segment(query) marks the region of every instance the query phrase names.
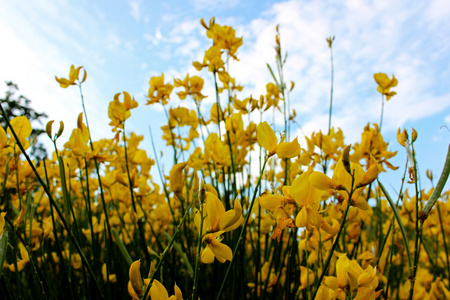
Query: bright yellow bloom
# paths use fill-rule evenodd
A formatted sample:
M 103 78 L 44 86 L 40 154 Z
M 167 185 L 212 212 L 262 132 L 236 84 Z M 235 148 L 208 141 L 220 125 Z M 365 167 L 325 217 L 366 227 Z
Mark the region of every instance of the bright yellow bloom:
M 206 264 L 214 263 L 214 258 L 217 258 L 218 262 L 224 263 L 226 260 L 231 261 L 232 259 L 232 250 L 226 245 L 221 243 L 222 239 L 221 235 L 225 232 L 223 231 L 219 231 L 217 232 L 208 234 L 207 233 L 203 239 L 207 244 L 201 255 L 201 261 Z
M 76 81 L 79 80 L 79 73 L 82 68 L 83 68 L 84 72 L 83 80 L 79 81 L 79 84 L 83 83 L 86 79 L 87 75 L 87 73 L 85 69 L 81 66 L 77 68 L 74 67 L 74 65 L 71 65 L 69 76 L 69 79 L 63 78 L 59 78 L 55 76 L 56 81 L 59 83 L 62 88 L 66 88 L 70 86 L 71 85 L 75 85 L 77 84 Z
M 25 150 L 31 145 L 27 139 L 30 135 L 32 131 L 32 128 L 30 123 L 28 119 L 24 116 L 20 116 L 13 118 L 10 122 L 11 125 L 20 142 Z M 7 133 L 8 133 L 10 137 L 8 141 L 9 146 L 13 146 L 16 144 L 16 140 L 12 133 L 12 132 L 9 126 L 7 129 Z M 4 136 L 2 139 L 3 139 L 4 142 Z
M 176 294 L 169 297 L 166 289 L 159 281 L 155 279 L 153 282 L 149 292 L 150 294 L 151 300 L 182 300 L 182 295 L 181 291 L 177 285 L 175 283 L 174 289 L 175 293 Z
M 138 103 L 135 101 L 134 97 L 131 97 L 130 94 L 124 91 L 123 93 L 124 97 L 123 104 L 119 99 L 120 93 L 115 94 L 114 100 L 110 102 L 108 109 L 108 116 L 111 121 L 108 125 L 113 126 L 113 132 L 118 128 L 123 128 L 123 124 L 131 115 L 130 110 L 134 108 L 138 107 Z
M 146 104 L 149 105 L 155 103 L 160 102 L 164 105 L 166 105 L 167 104 L 171 93 L 174 87 L 170 84 L 169 83 L 165 84 L 164 81 L 164 75 L 162 72 L 161 76 L 157 77 L 156 76 L 151 78 L 149 82 L 150 86 L 148 94 L 148 100 Z
M 181 100 L 185 100 L 187 95 L 191 95 L 197 101 L 205 98 L 207 97 L 203 95 L 202 96 L 201 91 L 203 87 L 204 81 L 203 79 L 197 76 L 189 77 L 189 74 L 187 74 L 184 80 L 178 79 L 174 79 L 174 86 L 177 87 L 182 87 L 186 90 L 184 91 L 178 92 L 177 94 Z
M 177 164 L 173 166 L 170 172 L 170 184 L 171 190 L 178 196 L 176 197 L 180 197 L 182 196 L 183 188 L 183 181 L 184 183 L 183 176 L 183 171 L 187 165 L 187 162 L 183 162 Z
M 143 283 L 140 270 L 140 260 L 136 260 L 138 261 L 133 262 L 130 267 L 129 270 L 129 278 L 134 291 L 140 297 L 144 294 L 142 289 Z
M 374 73 L 374 78 L 378 85 L 377 90 L 377 91 L 386 96 L 386 100 L 388 100 L 393 96 L 397 94 L 397 93 L 393 91 L 391 93 L 390 88 L 392 87 L 396 87 L 399 81 L 395 78 L 394 74 L 391 80 L 385 73 L 376 73 L 375 75 Z
M 269 152 L 268 155 L 269 157 L 275 155 L 273 154 L 278 154 L 278 157 L 282 159 L 287 158 L 292 158 L 298 156 L 300 153 L 300 146 L 296 138 L 291 142 L 284 142 L 284 136 L 282 136 L 280 144 L 278 144 L 278 140 L 273 130 L 268 123 L 264 121 L 260 123 L 257 127 L 257 138 L 259 145 Z
M 203 233 L 212 233 L 220 231 L 223 232 L 233 231 L 241 225 L 244 220 L 242 216 L 242 208 L 239 201 L 236 199 L 234 203 L 234 209 L 226 211 L 222 202 L 218 199 L 217 195 L 211 192 L 206 192 L 206 197 L 204 207 Z M 197 213 L 194 220 L 197 227 L 200 229 L 201 215 Z

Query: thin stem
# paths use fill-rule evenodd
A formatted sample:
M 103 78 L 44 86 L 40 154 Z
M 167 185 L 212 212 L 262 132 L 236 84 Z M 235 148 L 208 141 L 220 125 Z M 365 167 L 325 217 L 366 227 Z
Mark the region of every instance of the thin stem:
M 259 185 L 261 184 L 261 181 L 264 171 L 266 165 L 268 160 L 268 156 L 266 156 L 257 184 L 255 188 L 251 203 L 249 207 L 247 215 L 243 224 L 244 224 L 242 229 L 241 230 L 239 237 L 234 249 L 233 254 L 234 254 L 232 259 L 228 267 L 225 275 L 222 282 L 221 287 L 217 296 L 216 299 L 222 299 L 221 296 L 223 292 L 224 287 L 231 269 L 235 260 L 237 250 L 238 250 L 240 244 L 243 239 L 243 235 L 245 231 L 248 224 L 248 221 L 252 213 L 252 209 L 255 202 L 256 197 Z
M 331 78 L 330 97 L 330 102 L 329 113 L 328 132 L 328 136 L 330 133 L 331 128 L 332 110 L 333 97 L 334 79 L 334 73 L 333 54 L 333 50 L 331 44 L 330 46 L 330 51 L 331 69 Z
M 315 290 L 312 299 L 315 299 L 316 296 L 322 281 L 326 273 L 331 262 L 331 260 L 334 254 L 334 252 L 338 245 L 340 236 L 344 228 L 351 205 L 352 198 L 354 191 L 354 186 L 355 178 L 353 173 L 352 177 L 352 181 L 351 188 L 350 192 L 348 196 L 348 202 L 347 207 L 344 214 L 342 222 L 332 247 L 329 253 L 322 272 L 320 277 L 316 284 Z
M 103 294 L 98 281 L 80 246 L 75 238 L 66 221 L 63 214 L 58 206 L 46 184 L 44 183 L 37 170 L 30 158 L 26 152 L 17 135 L 14 129 L 11 125 L 8 118 L 6 118 L 6 114 L 3 107 L 0 101 L 0 109 L 6 123 L 15 139 L 17 144 L 25 157 L 37 179 L 43 188 L 48 197 L 51 204 L 55 209 L 65 229 L 68 233 L 70 238 L 74 244 L 77 252 L 78 252 L 82 260 L 85 264 L 90 274 L 93 279 L 100 294 L 101 298 L 104 298 Z
M 175 241 L 175 239 L 179 232 L 188 214 L 193 202 L 191 202 L 191 203 L 187 210 L 186 210 L 184 215 L 176 229 L 172 237 L 172 239 L 165 249 L 163 253 L 161 254 L 160 259 L 155 269 L 147 287 L 142 298 L 142 299 L 146 299 L 153 281 L 165 258 L 168 252 L 172 246 Z
M 197 289 L 199 277 L 200 277 L 198 273 L 199 273 L 200 265 L 199 267 L 201 252 L 202 239 L 203 225 L 203 208 L 202 199 L 200 200 L 200 204 L 199 211 L 201 220 L 200 223 L 199 233 L 197 254 L 195 268 L 194 279 L 194 283 L 192 296 L 192 300 L 196 300 L 197 298 Z
M 134 196 L 133 185 L 130 174 L 128 162 L 127 147 L 126 137 L 125 130 L 125 122 L 123 122 L 123 139 L 124 143 L 125 165 L 129 184 L 130 196 L 131 194 L 132 206 L 135 214 L 136 213 L 137 215 L 137 210 L 135 201 Z M 141 245 L 143 251 L 146 257 L 147 261 L 150 261 L 150 255 L 145 242 L 145 236 L 142 225 L 143 221 L 141 217 L 137 220 L 138 230 L 140 235 Z
M 383 119 L 384 107 L 384 96 L 383 94 L 381 95 L 382 99 L 381 112 L 380 121 L 379 132 L 381 132 Z
M 414 266 L 410 271 L 410 275 L 409 279 L 411 283 L 409 299 L 412 300 L 413 296 L 415 283 L 415 279 L 417 272 L 420 248 L 422 236 L 422 232 L 423 224 L 424 220 L 419 220 L 419 204 L 421 201 L 421 195 L 418 186 L 417 165 L 413 141 L 411 144 L 413 161 L 414 183 L 416 195 L 416 205 L 415 232 L 415 241 L 414 246 L 415 244 L 414 259 Z

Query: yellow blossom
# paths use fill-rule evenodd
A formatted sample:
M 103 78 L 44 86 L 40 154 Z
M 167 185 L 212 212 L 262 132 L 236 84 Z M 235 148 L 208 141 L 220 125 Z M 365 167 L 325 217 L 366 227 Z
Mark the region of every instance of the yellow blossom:
M 80 84 L 84 82 L 86 80 L 87 74 L 86 70 L 81 66 L 77 68 L 74 67 L 74 65 L 71 65 L 68 79 L 64 78 L 59 78 L 55 76 L 56 81 L 59 83 L 62 88 L 66 88 L 70 86 L 71 85 L 77 85 L 76 81 L 79 80 L 79 85 Z M 82 79 L 80 81 L 79 78 L 79 73 L 82 68 L 84 70 L 84 74 Z

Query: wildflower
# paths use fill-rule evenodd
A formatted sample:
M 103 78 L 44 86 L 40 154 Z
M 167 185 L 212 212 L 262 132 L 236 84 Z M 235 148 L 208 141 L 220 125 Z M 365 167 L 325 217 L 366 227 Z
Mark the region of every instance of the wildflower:
M 184 163 L 179 163 L 173 166 L 170 172 L 170 187 L 177 197 L 182 197 L 183 187 L 183 171 L 187 165 L 187 162 L 182 162 Z
M 173 89 L 173 87 L 170 83 L 165 84 L 164 81 L 164 75 L 162 72 L 161 76 L 157 77 L 156 76 L 151 78 L 149 82 L 150 86 L 148 94 L 148 99 L 146 104 L 148 105 L 160 102 L 164 105 L 168 104 L 168 100 Z
M 9 264 L 8 267 L 10 270 L 10 271 L 14 272 L 18 271 L 18 272 L 22 271 L 29 262 L 30 260 L 28 252 L 24 245 L 21 243 L 19 243 L 19 251 L 21 258 L 17 258 L 17 262 L 16 260 L 17 266 L 17 270 L 15 269 L 15 265 L 13 264 Z
M 177 87 L 182 87 L 186 90 L 177 93 L 178 97 L 182 100 L 186 99 L 186 95 L 191 95 L 197 101 L 206 98 L 201 92 L 202 88 L 203 88 L 204 80 L 201 78 L 197 76 L 189 77 L 189 74 L 187 74 L 184 80 L 178 79 L 174 79 L 174 86 Z
M 140 260 L 136 260 L 138 261 L 133 262 L 130 267 L 129 270 L 129 277 L 131 284 L 132 287 L 136 294 L 140 297 L 144 294 L 142 289 L 143 283 L 140 271 Z
M 66 88 L 70 86 L 71 85 L 77 85 L 76 81 L 78 80 L 80 84 L 84 82 L 86 80 L 87 74 L 86 70 L 81 66 L 77 68 L 75 68 L 73 64 L 71 66 L 68 79 L 64 78 L 59 78 L 55 76 L 56 81 L 59 83 L 62 88 Z M 85 72 L 81 81 L 79 79 L 79 73 L 82 68 Z
M 396 87 L 398 83 L 398 81 L 393 74 L 392 79 L 388 79 L 390 78 L 384 73 L 376 73 L 375 75 L 374 73 L 374 78 L 378 85 L 377 90 L 377 91 L 386 96 L 386 100 L 390 100 L 390 98 L 397 94 L 396 92 L 392 91 L 391 92 L 389 88 Z
M 13 118 L 10 122 L 10 124 L 18 138 L 18 142 L 20 142 L 25 150 L 30 147 L 30 143 L 27 139 L 30 135 L 32 131 L 32 128 L 30 123 L 28 119 L 24 116 L 20 116 Z M 13 146 L 17 144 L 16 138 L 14 136 L 9 126 L 7 129 L 7 133 L 8 133 L 10 137 L 8 141 L 8 145 Z M 3 140 L 5 139 L 3 136 Z
M 212 233 L 220 231 L 225 232 L 232 231 L 239 227 L 244 220 L 242 216 L 242 208 L 239 201 L 235 199 L 234 205 L 234 209 L 226 211 L 222 203 L 218 198 L 216 194 L 211 192 L 206 192 L 205 206 L 206 216 L 203 221 L 203 231 L 205 232 Z M 195 223 L 199 229 L 200 227 L 200 216 L 198 213 L 195 218 Z
M 348 162 L 348 158 L 344 159 L 346 155 L 345 153 L 349 151 L 348 147 L 338 162 L 335 168 L 333 175 L 331 179 L 325 174 L 318 172 L 313 172 L 309 178 L 310 183 L 319 190 L 327 191 L 328 190 L 333 190 L 338 191 L 345 190 L 348 192 L 343 195 L 344 199 L 348 199 L 348 195 L 352 188 L 352 173 L 355 176 L 353 189 L 354 189 L 351 201 L 351 204 L 365 210 L 369 208 L 366 200 L 360 196 L 363 188 L 372 182 L 377 178 L 379 171 L 379 167 L 377 161 L 371 156 L 370 165 L 365 173 L 359 164 Z M 343 163 L 347 160 L 347 164 Z M 345 166 L 348 164 L 347 169 Z
M 273 154 L 278 154 L 278 157 L 282 159 L 287 158 L 292 158 L 298 156 L 300 152 L 300 146 L 296 138 L 291 142 L 284 142 L 284 137 L 283 135 L 280 142 L 278 145 L 278 140 L 274 132 L 267 122 L 261 122 L 257 128 L 257 135 L 258 143 L 265 149 L 269 152 L 268 155 L 269 157 L 275 155 Z
M 123 124 L 131 115 L 130 110 L 134 108 L 138 107 L 138 103 L 135 101 L 134 97 L 131 97 L 130 94 L 124 91 L 123 93 L 124 97 L 124 101 L 120 103 L 119 97 L 122 93 L 115 93 L 114 100 L 110 102 L 108 109 L 108 117 L 112 120 L 108 125 L 113 126 L 113 133 L 118 127 L 123 129 Z
M 178 286 L 175 283 L 174 289 L 175 295 L 173 295 L 169 297 L 166 289 L 159 281 L 155 279 L 152 283 L 152 285 L 149 292 L 152 300 L 182 300 L 182 293 Z
M 223 238 L 220 236 L 226 231 L 216 231 L 218 232 L 206 234 L 203 239 L 206 243 L 206 246 L 201 255 L 201 261 L 206 264 L 214 263 L 214 258 L 217 258 L 218 262 L 224 263 L 226 260 L 231 261 L 232 259 L 232 252 L 230 248 L 226 245 L 222 244 L 221 242 Z

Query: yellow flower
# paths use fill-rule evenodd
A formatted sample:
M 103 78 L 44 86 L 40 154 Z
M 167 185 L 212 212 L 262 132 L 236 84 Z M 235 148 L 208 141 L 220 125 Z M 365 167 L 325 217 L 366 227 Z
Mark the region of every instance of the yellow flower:
M 234 203 L 234 209 L 226 211 L 222 203 L 218 198 L 216 194 L 211 192 L 206 192 L 206 197 L 204 206 L 205 210 L 203 224 L 203 233 L 212 233 L 220 231 L 225 232 L 232 231 L 239 227 L 245 219 L 242 216 L 242 208 L 239 201 L 236 199 Z M 201 216 L 197 213 L 194 220 L 197 228 L 200 228 Z
M 83 80 L 79 81 L 79 84 L 83 83 L 86 79 L 87 75 L 87 73 L 85 69 L 81 66 L 77 68 L 74 67 L 74 65 L 71 65 L 69 76 L 69 79 L 63 78 L 59 78 L 55 76 L 56 81 L 59 83 L 62 88 L 66 88 L 70 86 L 71 85 L 75 85 L 77 84 L 76 81 L 79 80 L 79 73 L 82 68 L 83 68 L 84 72 Z
M 182 196 L 183 188 L 183 171 L 187 165 L 187 162 L 183 162 L 177 164 L 173 166 L 170 172 L 170 186 L 175 195 L 180 198 Z
M 222 239 L 221 235 L 225 232 L 223 231 L 219 231 L 214 233 L 206 234 L 203 240 L 208 244 L 202 252 L 201 257 L 201 261 L 206 264 L 214 263 L 214 258 L 217 258 L 218 262 L 224 263 L 226 260 L 231 261 L 232 259 L 232 250 L 228 246 L 221 243 Z
M 130 267 L 129 270 L 129 277 L 131 284 L 132 287 L 136 294 L 140 297 L 144 294 L 142 289 L 143 283 L 140 270 L 140 260 L 136 260 L 138 261 L 133 262 Z
M 395 78 L 394 74 L 391 80 L 385 73 L 376 73 L 375 75 L 374 73 L 374 78 L 378 85 L 377 90 L 377 91 L 386 96 L 386 100 L 388 100 L 393 96 L 397 94 L 397 93 L 393 91 L 391 93 L 390 88 L 392 87 L 396 87 L 399 81 Z
M 185 100 L 187 95 L 191 95 L 197 100 L 201 100 L 207 97 L 203 95 L 202 96 L 201 91 L 203 87 L 204 81 L 203 79 L 197 76 L 189 77 L 189 74 L 187 74 L 184 80 L 178 79 L 174 79 L 174 86 L 177 87 L 182 87 L 186 90 L 184 91 L 178 92 L 177 94 L 181 100 Z
M 75 128 L 72 132 L 69 141 L 64 144 L 64 147 L 72 150 L 72 151 L 75 156 L 79 156 L 84 157 L 89 150 L 90 152 L 90 149 L 86 142 L 88 142 L 84 137 L 81 129 L 77 128 Z
M 30 260 L 27 249 L 25 247 L 22 243 L 19 243 L 19 250 L 21 258 L 19 259 L 18 257 L 17 262 L 17 271 L 19 271 L 19 272 L 23 270 Z M 11 264 L 7 266 L 9 267 L 10 271 L 15 272 L 16 272 L 15 265 L 13 264 Z
M 1 237 L 4 231 L 5 224 L 5 220 L 4 218 L 6 214 L 6 212 L 1 212 L 0 215 L 0 237 Z
M 32 128 L 30 123 L 28 119 L 24 116 L 20 116 L 13 118 L 10 122 L 10 123 L 13 129 L 24 149 L 26 149 L 31 146 L 30 145 L 29 141 L 27 139 L 30 135 L 32 131 Z M 10 146 L 14 146 L 17 142 L 11 131 L 10 127 L 7 128 L 7 133 L 8 133 L 10 137 L 8 143 Z M 4 138 L 3 136 L 3 140 L 4 142 Z
M 108 109 L 108 116 L 112 121 L 108 124 L 113 127 L 113 132 L 118 127 L 123 128 L 123 124 L 131 115 L 130 110 L 134 108 L 138 107 L 138 103 L 135 101 L 134 97 L 131 97 L 130 94 L 124 91 L 123 93 L 124 97 L 124 103 L 120 102 L 119 97 L 122 94 L 120 93 L 115 94 L 114 100 L 110 102 Z
M 151 300 L 182 300 L 182 295 L 181 291 L 177 285 L 175 283 L 174 289 L 175 293 L 176 294 L 169 297 L 166 289 L 159 281 L 155 279 L 153 282 L 149 292 L 150 294 Z
M 280 144 L 278 144 L 278 140 L 274 132 L 268 123 L 264 121 L 260 123 L 257 127 L 257 138 L 259 145 L 269 152 L 268 155 L 269 157 L 275 155 L 273 154 L 278 154 L 278 157 L 282 159 L 287 158 L 292 158 L 298 156 L 300 153 L 300 146 L 298 142 L 297 138 L 290 142 L 284 142 L 284 135 L 282 138 Z
M 168 104 L 168 100 L 173 89 L 173 85 L 169 84 L 170 83 L 165 84 L 164 81 L 164 75 L 162 72 L 162 75 L 158 77 L 152 77 L 149 82 L 150 86 L 148 94 L 147 98 L 148 97 L 149 98 L 146 104 L 149 105 L 155 103 L 160 102 L 164 105 Z

